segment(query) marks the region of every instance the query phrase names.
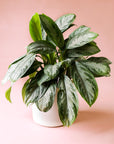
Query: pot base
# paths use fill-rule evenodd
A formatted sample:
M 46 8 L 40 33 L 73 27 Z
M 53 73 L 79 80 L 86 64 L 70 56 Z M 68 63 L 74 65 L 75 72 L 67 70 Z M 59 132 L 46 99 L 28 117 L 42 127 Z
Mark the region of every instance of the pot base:
M 58 127 L 63 126 L 62 122 L 61 122 L 59 117 L 58 112 L 56 101 L 55 101 L 51 109 L 47 112 L 41 112 L 34 103 L 32 106 L 33 122 L 34 120 L 34 122 L 40 125 L 48 127 Z

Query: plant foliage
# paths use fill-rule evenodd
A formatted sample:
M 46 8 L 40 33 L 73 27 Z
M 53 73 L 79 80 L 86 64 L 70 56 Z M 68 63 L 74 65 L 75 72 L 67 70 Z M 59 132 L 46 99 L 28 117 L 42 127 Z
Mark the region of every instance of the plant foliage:
M 78 112 L 78 101 L 77 90 L 82 97 L 87 103 L 90 106 L 92 106 L 96 100 L 98 95 L 98 88 L 97 83 L 95 79 L 97 77 L 110 76 L 110 68 L 109 66 L 111 63 L 107 58 L 103 57 L 95 57 L 91 56 L 101 51 L 100 50 L 97 45 L 94 41 L 97 38 L 98 34 L 90 31 L 89 27 L 83 25 L 76 29 L 69 35 L 67 39 L 64 39 L 63 33 L 67 30 L 74 25 L 73 23 L 76 17 L 76 14 L 67 14 L 62 16 L 55 21 L 51 18 L 44 14 L 35 13 L 32 17 L 29 23 L 29 29 L 31 37 L 34 41 L 27 46 L 27 53 L 23 56 L 14 61 L 9 67 L 5 77 L 2 82 L 4 83 L 8 81 L 8 79 L 12 83 L 16 82 L 19 79 L 28 76 L 28 80 L 25 83 L 22 89 L 22 97 L 25 104 L 27 105 L 35 103 L 39 110 L 46 112 L 53 106 L 54 101 L 56 92 L 58 93 L 57 96 L 58 110 L 60 118 L 64 126 L 70 126 L 75 120 L 77 116 Z M 9 102 L 11 102 L 10 96 L 11 90 L 11 86 L 6 92 L 6 97 Z

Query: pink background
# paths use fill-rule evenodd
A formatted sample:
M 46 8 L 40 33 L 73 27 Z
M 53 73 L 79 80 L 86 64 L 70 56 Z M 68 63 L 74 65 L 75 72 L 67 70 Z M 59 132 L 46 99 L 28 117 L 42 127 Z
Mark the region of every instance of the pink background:
M 19 81 L 14 85 L 12 90 L 11 97 L 13 103 L 11 104 L 6 100 L 4 95 L 6 90 L 10 85 L 9 83 L 5 85 L 0 85 L 0 144 L 34 144 L 38 143 L 59 144 L 96 144 L 114 144 L 114 66 L 112 63 L 111 68 L 112 68 L 111 77 L 107 78 L 101 78 L 97 80 L 99 87 L 99 95 L 97 100 L 95 104 L 90 108 L 83 100 L 79 95 L 79 112 L 78 117 L 75 123 L 69 128 L 65 127 L 53 128 L 48 128 L 37 125 L 32 121 L 32 116 L 31 107 L 26 107 L 23 103 L 21 95 L 21 89 L 25 79 Z M 92 28 L 93 31 L 99 33 L 99 37 L 96 40 L 101 50 L 98 56 L 105 56 L 109 58 L 114 63 L 114 0 L 4 0 L 0 0 L 0 65 L 0 81 L 4 76 L 7 70 L 9 64 L 16 58 L 22 55 L 26 52 L 26 46 L 32 41 L 30 37 L 28 28 L 30 19 L 32 15 L 36 12 L 40 13 L 44 13 L 51 17 L 55 19 L 64 14 L 69 13 L 75 13 L 77 16 L 75 23 L 79 26 L 84 24 Z

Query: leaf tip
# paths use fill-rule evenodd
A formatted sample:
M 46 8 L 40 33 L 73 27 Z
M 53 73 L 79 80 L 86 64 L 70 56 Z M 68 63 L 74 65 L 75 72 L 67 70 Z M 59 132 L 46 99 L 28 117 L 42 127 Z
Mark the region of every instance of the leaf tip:
M 100 35 L 98 33 L 94 33 L 96 34 L 96 38 Z
M 1 82 L 2 85 L 6 84 L 5 83 L 4 78 Z

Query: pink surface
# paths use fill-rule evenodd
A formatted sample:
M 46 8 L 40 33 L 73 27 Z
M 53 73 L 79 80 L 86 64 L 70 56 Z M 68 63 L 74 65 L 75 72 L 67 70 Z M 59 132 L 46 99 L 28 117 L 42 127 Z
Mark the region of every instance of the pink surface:
M 112 63 L 111 68 L 112 68 L 111 77 L 98 79 L 99 91 L 99 95 L 97 100 L 95 104 L 91 108 L 84 102 L 80 96 L 79 101 L 80 106 L 79 109 L 79 113 L 78 117 L 76 121 L 70 128 L 64 127 L 54 128 L 50 128 L 42 127 L 33 123 L 32 118 L 31 107 L 27 108 L 22 102 L 21 93 L 22 84 L 24 83 L 25 79 L 17 82 L 13 87 L 11 96 L 13 103 L 9 104 L 6 100 L 4 95 L 6 89 L 10 86 L 9 83 L 4 86 L 0 85 L 0 144 L 34 144 L 38 143 L 45 144 L 43 143 L 54 144 L 103 144 L 114 144 L 114 66 Z M 96 41 L 100 47 L 101 51 L 98 55 L 107 57 L 114 63 L 114 0 L 66 0 L 26 0 L 4 0 L 0 2 L 0 62 L 0 81 L 4 76 L 8 66 L 14 59 L 22 55 L 26 52 L 26 46 L 32 41 L 30 37 L 28 27 L 31 16 L 36 12 L 40 13 L 44 13 L 55 19 L 62 15 L 66 13 L 76 13 L 77 17 L 76 21 L 75 21 L 78 26 L 84 24 L 92 28 L 92 30 L 100 34 Z

